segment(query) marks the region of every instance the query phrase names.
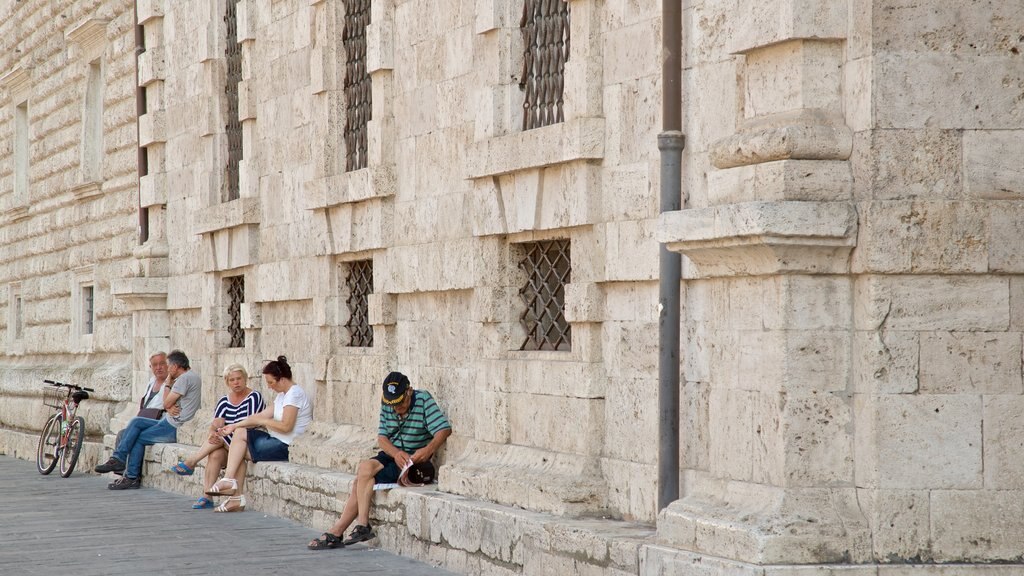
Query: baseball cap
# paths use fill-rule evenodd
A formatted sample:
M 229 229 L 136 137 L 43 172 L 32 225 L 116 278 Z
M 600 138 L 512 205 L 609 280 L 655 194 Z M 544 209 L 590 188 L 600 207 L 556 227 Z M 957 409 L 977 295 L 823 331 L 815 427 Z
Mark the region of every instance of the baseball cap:
M 402 402 L 410 385 L 408 377 L 399 372 L 390 372 L 384 380 L 382 394 L 382 403 L 389 406 L 393 406 Z

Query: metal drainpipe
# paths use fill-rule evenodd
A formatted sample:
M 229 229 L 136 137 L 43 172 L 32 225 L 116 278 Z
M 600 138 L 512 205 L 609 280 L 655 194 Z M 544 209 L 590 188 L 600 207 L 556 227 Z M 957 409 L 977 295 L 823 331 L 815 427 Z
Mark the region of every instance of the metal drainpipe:
M 148 208 L 142 207 L 141 186 L 141 178 L 148 169 L 148 161 L 146 149 L 140 145 L 140 132 L 138 119 L 146 112 L 144 108 L 145 88 L 139 85 L 139 58 L 145 51 L 143 26 L 138 23 L 138 4 L 137 0 L 133 4 L 133 9 L 135 32 L 135 59 L 136 113 L 137 119 L 136 124 L 137 146 L 137 184 L 139 192 L 138 215 L 138 227 L 139 245 L 143 244 L 148 240 L 149 230 Z
M 680 302 L 681 256 L 660 245 L 659 324 L 659 379 L 658 512 L 679 498 L 679 466 L 680 334 Z M 684 136 L 681 130 L 681 49 L 682 21 L 681 0 L 662 0 L 663 38 L 662 54 L 663 112 L 663 130 L 658 137 L 661 162 L 660 212 L 664 213 L 681 210 L 681 154 L 684 144 Z

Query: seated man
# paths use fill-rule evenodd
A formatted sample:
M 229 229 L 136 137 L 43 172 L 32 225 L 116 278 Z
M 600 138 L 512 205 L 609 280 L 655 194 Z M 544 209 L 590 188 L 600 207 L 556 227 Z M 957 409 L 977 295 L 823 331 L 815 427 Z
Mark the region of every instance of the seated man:
M 201 401 L 201 381 L 198 374 L 190 370 L 189 361 L 186 355 L 179 350 L 173 350 L 167 357 L 169 377 L 173 383 L 170 389 L 163 392 L 163 406 L 166 411 L 160 420 L 141 417 L 133 418 L 123 432 L 122 438 L 110 459 L 94 468 L 97 473 L 116 472 L 123 472 L 122 478 L 108 485 L 108 489 L 119 490 L 140 487 L 145 447 L 158 443 L 175 442 L 177 438 L 177 429 L 184 423 L 192 419 L 200 407 Z
M 369 522 L 369 514 L 375 483 L 388 484 L 397 482 L 405 465 L 429 462 L 436 451 L 451 434 L 451 425 L 428 391 L 412 390 L 408 377 L 398 372 L 392 372 L 384 379 L 378 434 L 378 444 L 381 450 L 376 456 L 359 464 L 355 481 L 342 513 L 330 530 L 308 544 L 309 548 L 315 550 L 340 547 L 368 540 L 375 536 Z M 359 521 L 348 538 L 342 542 L 341 535 L 354 520 Z

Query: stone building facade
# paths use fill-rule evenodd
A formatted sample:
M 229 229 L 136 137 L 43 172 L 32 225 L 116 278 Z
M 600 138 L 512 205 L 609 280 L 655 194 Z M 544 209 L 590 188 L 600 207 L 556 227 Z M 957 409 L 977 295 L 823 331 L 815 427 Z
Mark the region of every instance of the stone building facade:
M 684 210 L 658 215 L 662 4 L 654 0 L 78 0 L 5 0 L 0 12 L 0 448 L 30 456 L 39 424 L 38 383 L 44 377 L 87 382 L 100 392 L 84 407 L 92 435 L 115 430 L 132 414 L 151 351 L 183 347 L 204 378 L 204 406 L 220 397 L 219 368 L 236 361 L 253 369 L 284 353 L 315 400 L 315 426 L 294 451 L 299 466 L 347 471 L 373 447 L 380 378 L 396 368 L 436 395 L 457 430 L 443 456 L 438 501 L 409 500 L 385 513 L 396 527 L 382 543 L 469 572 L 902 576 L 910 574 L 1009 576 L 1024 571 L 1022 334 L 1024 330 L 1024 168 L 1024 14 L 1010 2 L 867 0 L 683 1 Z M 659 513 L 655 505 L 657 456 L 658 244 L 683 254 L 681 498 Z M 508 542 L 548 542 L 528 529 L 541 517 L 548 539 L 578 541 L 581 552 L 557 541 L 533 558 Z M 323 521 L 336 504 L 290 504 L 285 513 Z M 627 524 L 648 535 L 621 546 L 604 540 Z M 578 535 L 577 518 L 596 518 L 596 544 Z M 413 522 L 431 508 L 442 536 Z M 414 543 L 427 541 L 458 552 L 439 556 Z M 469 530 L 493 544 L 464 544 Z M 182 433 L 184 443 L 199 441 L 195 426 Z M 142 44 L 136 67 L 136 23 Z

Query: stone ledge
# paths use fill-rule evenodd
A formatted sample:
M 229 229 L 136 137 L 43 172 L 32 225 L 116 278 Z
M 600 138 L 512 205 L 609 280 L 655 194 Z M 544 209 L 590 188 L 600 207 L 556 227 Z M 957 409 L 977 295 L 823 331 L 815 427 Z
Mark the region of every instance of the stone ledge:
M 152 20 L 157 19 L 163 19 L 165 7 L 164 0 L 137 0 L 137 6 L 138 24 L 143 25 Z
M 544 127 L 483 140 L 470 145 L 466 152 L 467 178 L 474 179 L 490 177 L 533 168 L 537 168 L 581 160 L 599 160 L 604 158 L 605 118 L 581 118 Z
M 354 203 L 376 198 L 383 198 L 393 196 L 397 188 L 395 165 L 371 166 L 371 167 L 308 181 L 303 184 L 303 207 L 308 210 L 319 210 L 341 205 Z
M 621 575 L 638 574 L 641 548 L 654 540 L 654 527 L 612 520 L 568 518 L 533 512 L 437 491 L 434 487 L 396 489 L 378 493 L 371 515 L 378 535 L 376 544 L 388 551 L 439 564 L 459 572 L 478 573 L 489 567 L 498 567 L 501 574 L 541 573 L 544 566 L 555 566 L 559 576 L 583 576 L 597 573 Z M 288 518 L 307 526 L 321 530 L 333 523 L 347 499 L 354 475 L 293 463 L 260 463 L 249 467 L 246 490 L 250 509 Z M 194 451 L 197 447 L 181 444 L 154 445 L 148 452 L 143 478 L 146 486 L 199 497 L 202 465 L 192 477 L 180 477 L 168 471 L 178 458 Z
M 1024 571 L 1024 564 L 961 564 L 951 565 L 917 564 L 829 564 L 760 566 L 683 550 L 655 545 L 646 545 L 640 551 L 641 575 L 692 574 L 702 576 L 1020 576 Z
M 658 241 L 666 244 L 669 250 L 685 254 L 694 265 L 689 272 L 693 277 L 701 277 L 790 273 L 846 273 L 849 268 L 849 254 L 856 244 L 857 216 L 855 206 L 845 202 L 753 202 L 671 212 L 662 215 L 656 233 Z
M 150 278 L 135 277 L 131 278 L 112 279 L 110 283 L 111 295 L 125 302 L 131 311 L 148 310 L 161 310 L 166 307 L 167 297 L 167 278 Z
M 248 224 L 258 225 L 261 221 L 260 204 L 259 198 L 252 198 L 245 197 L 211 206 L 196 212 L 196 220 L 193 226 L 193 233 L 198 235 L 211 233 Z

